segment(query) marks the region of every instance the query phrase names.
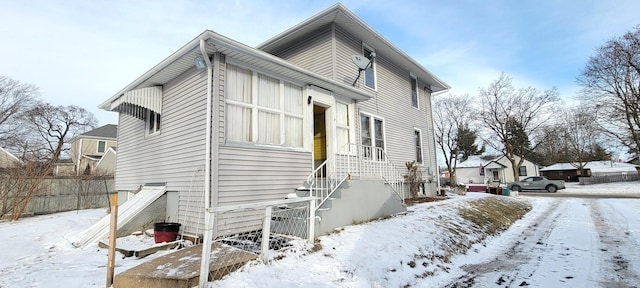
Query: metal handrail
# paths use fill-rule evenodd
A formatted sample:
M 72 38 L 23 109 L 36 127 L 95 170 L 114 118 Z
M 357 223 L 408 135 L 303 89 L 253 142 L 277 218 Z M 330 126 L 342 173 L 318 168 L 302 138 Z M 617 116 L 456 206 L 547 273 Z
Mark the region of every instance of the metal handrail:
M 363 178 L 370 177 L 378 177 L 388 184 L 397 196 L 404 202 L 404 198 L 401 193 L 404 191 L 404 177 L 394 165 L 389 161 L 385 152 L 382 148 L 351 143 L 347 143 L 334 155 L 326 160 L 313 171 L 307 178 L 306 184 L 310 191 L 310 196 L 316 197 L 317 201 L 316 209 L 318 209 L 324 204 L 345 180 L 355 177 Z

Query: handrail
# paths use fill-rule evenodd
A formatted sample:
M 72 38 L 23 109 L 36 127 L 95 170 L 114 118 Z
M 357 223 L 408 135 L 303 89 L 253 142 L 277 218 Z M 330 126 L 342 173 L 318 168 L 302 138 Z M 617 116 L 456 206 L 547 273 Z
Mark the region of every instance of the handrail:
M 306 184 L 310 191 L 310 196 L 316 197 L 317 201 L 316 209 L 321 208 L 321 205 L 326 202 L 342 183 L 348 179 L 355 177 L 363 178 L 374 177 L 381 179 L 385 182 L 404 203 L 404 198 L 401 193 L 404 191 L 404 177 L 394 165 L 389 161 L 385 152 L 382 148 L 351 143 L 347 143 L 334 155 L 326 160 L 313 171 L 307 178 Z

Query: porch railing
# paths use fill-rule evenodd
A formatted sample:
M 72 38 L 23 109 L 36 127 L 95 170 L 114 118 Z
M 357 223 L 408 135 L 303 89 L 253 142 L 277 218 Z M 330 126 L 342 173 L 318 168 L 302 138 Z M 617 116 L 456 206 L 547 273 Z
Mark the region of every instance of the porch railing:
M 342 183 L 348 179 L 380 179 L 390 186 L 398 198 L 404 203 L 404 176 L 389 160 L 384 150 L 382 148 L 349 143 L 347 144 L 334 155 L 326 160 L 309 175 L 307 179 L 307 185 L 310 191 L 311 196 L 316 197 L 317 201 L 316 209 L 319 209 L 324 202 L 326 202 Z

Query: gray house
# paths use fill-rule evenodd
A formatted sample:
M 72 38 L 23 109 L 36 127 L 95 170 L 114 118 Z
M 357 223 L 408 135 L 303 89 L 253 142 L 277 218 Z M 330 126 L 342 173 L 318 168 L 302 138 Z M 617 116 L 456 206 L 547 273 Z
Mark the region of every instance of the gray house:
M 406 162 L 418 161 L 423 175 L 422 195 L 435 195 L 437 187 L 437 166 L 431 107 L 433 93 L 446 90 L 450 87 L 383 37 L 341 4 L 336 4 L 254 48 L 207 30 L 188 43 L 100 105 L 101 109 L 118 112 L 119 116 L 115 187 L 119 192 L 134 191 L 146 183 L 162 183 L 173 196 L 167 198 L 167 217 L 177 218 L 187 233 L 198 235 L 202 230 L 202 211 L 206 201 L 213 207 L 279 199 L 283 199 L 300 187 L 298 194 L 308 191 L 317 197 L 322 219 L 336 218 L 331 225 L 337 226 L 383 216 L 403 209 L 402 200 L 410 194 L 402 184 Z M 333 216 L 325 208 L 336 191 L 342 193 L 343 203 L 333 205 Z M 368 210 L 357 215 L 347 215 L 367 201 Z M 319 225 L 320 233 L 330 231 L 332 227 Z M 354 62 L 354 57 L 367 67 L 360 69 Z

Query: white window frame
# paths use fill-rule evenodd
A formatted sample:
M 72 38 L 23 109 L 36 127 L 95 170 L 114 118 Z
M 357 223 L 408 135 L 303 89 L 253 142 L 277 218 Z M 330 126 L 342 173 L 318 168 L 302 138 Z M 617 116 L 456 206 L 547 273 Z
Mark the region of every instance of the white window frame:
M 368 86 L 367 83 L 367 77 L 366 70 L 365 70 L 363 79 L 364 81 L 364 87 L 377 91 L 377 82 L 376 64 L 377 60 L 376 62 L 375 56 L 372 62 L 371 61 L 371 65 L 370 69 L 372 70 L 373 83 L 373 87 Z M 362 45 L 362 54 L 366 59 L 366 55 L 365 50 L 367 50 L 371 52 L 371 53 L 375 53 L 376 51 L 375 49 L 363 42 Z
M 97 143 L 97 150 L 96 148 L 97 153 L 105 153 L 107 149 L 106 144 L 107 146 L 107 142 L 103 140 L 98 140 Z M 104 143 L 103 147 L 103 151 L 100 151 L 100 143 Z
M 344 145 L 348 143 L 351 144 L 355 142 L 355 121 L 357 121 L 355 117 L 354 108 L 353 103 L 349 103 L 336 100 L 336 109 L 335 107 L 336 113 L 335 112 L 336 122 L 336 137 L 337 149 L 336 147 L 338 153 L 342 153 L 345 151 L 342 151 Z M 341 125 L 338 123 L 337 114 L 338 105 L 345 105 L 347 108 L 347 113 L 348 121 L 347 125 Z M 347 138 L 347 143 L 337 143 L 337 137 L 339 129 L 347 130 L 348 140 Z M 354 153 L 354 151 L 350 151 L 350 153 Z
M 251 133 L 249 141 L 228 140 L 225 135 L 225 143 L 249 143 L 257 145 L 266 146 L 286 147 L 288 148 L 301 149 L 305 148 L 305 141 L 304 133 L 306 120 L 304 102 L 305 88 L 297 83 L 290 82 L 256 69 L 234 62 L 227 62 L 227 64 L 251 71 L 251 103 L 233 100 L 225 96 L 225 109 L 230 104 L 234 106 L 251 109 Z M 279 143 L 266 143 L 258 142 L 258 116 L 261 111 L 279 115 L 280 123 Z M 270 108 L 258 105 L 259 89 L 259 75 L 267 76 L 276 80 L 279 82 L 279 109 Z M 300 89 L 300 96 L 303 101 L 301 114 L 297 114 L 285 111 L 284 105 L 285 99 L 285 83 Z M 301 140 L 300 146 L 289 146 L 285 145 L 286 139 L 286 117 L 299 118 L 302 122 L 301 129 Z M 229 125 L 225 125 L 225 129 L 228 129 Z M 225 115 L 225 122 L 228 119 Z
M 412 107 L 418 110 L 420 110 L 420 95 L 418 87 L 418 78 L 414 75 L 411 73 L 410 72 L 410 77 L 411 81 L 410 85 L 411 89 L 411 103 Z M 416 102 L 415 100 L 416 105 L 414 107 L 413 102 L 413 89 L 412 87 L 414 83 L 415 85 L 415 92 Z
M 420 143 L 420 161 L 417 160 L 419 159 L 415 159 L 417 164 L 422 165 L 424 165 L 424 154 L 423 135 L 421 129 L 414 127 L 413 140 L 413 145 L 416 150 L 415 156 L 418 156 L 417 149 L 415 141 L 415 133 L 418 132 Z
M 362 123 L 361 117 L 364 115 L 368 116 L 370 120 L 368 124 L 369 126 L 369 130 L 371 134 L 371 147 L 376 147 L 375 127 L 375 119 L 380 120 L 382 124 L 382 135 L 383 147 L 381 147 L 386 154 L 386 150 L 387 151 L 386 147 L 387 143 L 386 138 L 386 127 L 385 118 L 377 116 L 373 114 L 365 112 L 359 112 L 358 119 L 359 123 Z M 360 144 L 363 145 L 362 142 L 362 127 L 360 127 Z M 372 158 L 372 161 L 381 161 L 376 159 Z
M 146 109 L 145 118 L 145 130 L 146 136 L 159 135 L 162 127 L 162 119 L 160 114 L 149 109 Z M 155 116 L 153 118 L 153 123 L 151 117 L 151 116 Z

